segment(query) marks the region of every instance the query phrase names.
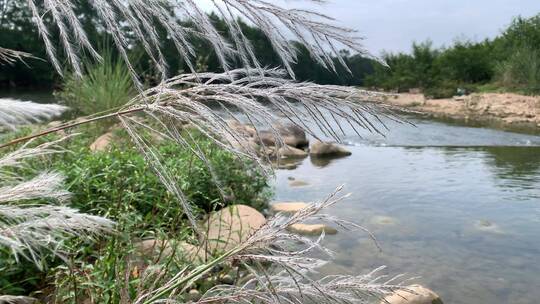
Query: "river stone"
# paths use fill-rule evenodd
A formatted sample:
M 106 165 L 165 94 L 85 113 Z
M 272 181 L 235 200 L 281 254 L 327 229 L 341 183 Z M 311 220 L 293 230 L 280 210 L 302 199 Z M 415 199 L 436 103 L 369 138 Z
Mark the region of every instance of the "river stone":
M 498 234 L 502 234 L 503 232 L 498 225 L 486 220 L 480 220 L 475 223 L 475 228 L 478 230 L 485 232 L 493 233 Z
M 277 135 L 272 132 L 268 131 L 261 131 L 254 137 L 255 141 L 260 142 L 266 146 L 275 146 L 276 144 L 277 139 L 276 138 Z
M 334 143 L 327 143 L 319 141 L 316 141 L 311 145 L 310 152 L 311 155 L 317 157 L 339 157 L 348 156 L 352 154 L 351 152 L 342 146 Z
M 207 247 L 210 252 L 219 251 L 224 251 L 232 249 L 238 244 L 245 240 L 257 229 L 264 225 L 266 222 L 265 216 L 253 208 L 245 205 L 235 205 L 223 208 L 219 211 L 212 213 L 204 224 L 204 231 L 207 232 L 207 238 L 208 242 Z
M 293 147 L 287 145 L 280 148 L 277 153 L 280 158 L 304 158 L 308 156 L 308 153 L 303 150 Z
M 304 130 L 300 127 L 296 125 L 292 124 L 285 125 L 274 125 L 274 127 L 282 137 L 284 143 L 289 146 L 297 148 L 301 148 L 309 146 L 309 141 Z
M 436 293 L 431 290 L 419 285 L 411 285 L 402 290 L 399 290 L 388 296 L 383 299 L 379 304 L 444 304 L 440 298 Z
M 236 120 L 227 120 L 226 122 L 229 127 L 233 129 L 238 133 L 242 134 L 243 136 L 252 137 L 256 136 L 257 131 L 256 130 L 253 126 L 249 125 L 243 124 Z
M 270 206 L 272 212 L 276 213 L 280 212 L 287 213 L 295 213 L 303 209 L 308 206 L 309 206 L 309 204 L 302 202 L 274 202 L 276 203 L 272 203 L 271 208 Z
M 198 301 L 200 300 L 202 296 L 200 292 L 196 289 L 191 289 L 188 293 L 188 297 L 190 301 Z
M 107 132 L 96 139 L 90 146 L 90 150 L 93 152 L 102 152 L 107 150 L 114 136 L 112 132 Z
M 2 295 L 4 296 L 0 296 L 0 304 L 31 304 L 38 303 L 38 300 L 34 298 L 30 297 L 22 296 L 16 296 Z
M 289 231 L 300 235 L 309 235 L 311 236 L 316 235 L 320 235 L 324 230 L 324 233 L 328 235 L 332 235 L 337 234 L 338 231 L 334 228 L 324 224 L 293 224 L 287 228 Z
M 304 181 L 298 180 L 294 180 L 296 181 L 291 181 L 289 184 L 290 187 L 304 187 L 309 186 L 309 183 L 308 183 Z
M 395 218 L 388 216 L 383 216 L 380 215 L 372 217 L 371 222 L 374 224 L 384 226 L 390 226 L 395 225 L 397 224 L 397 220 Z

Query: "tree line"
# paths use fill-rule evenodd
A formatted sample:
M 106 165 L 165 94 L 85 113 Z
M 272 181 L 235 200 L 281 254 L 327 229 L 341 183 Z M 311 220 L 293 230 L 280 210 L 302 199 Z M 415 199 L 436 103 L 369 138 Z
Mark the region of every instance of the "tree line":
M 464 92 L 500 90 L 513 91 L 529 94 L 540 93 L 540 14 L 530 18 L 516 17 L 511 23 L 500 35 L 493 39 L 488 39 L 479 42 L 467 41 L 456 41 L 450 47 L 434 48 L 432 42 L 413 43 L 411 54 L 401 53 L 387 53 L 382 56 L 389 66 L 375 64 L 374 73 L 366 77 L 366 85 L 401 92 L 407 91 L 411 89 L 421 89 L 428 95 L 432 97 L 449 97 L 459 92 Z
M 365 76 L 373 72 L 373 64 L 371 60 L 344 50 L 340 52 L 352 73 L 347 72 L 338 62 L 338 58 L 334 58 L 337 72 L 333 72 L 319 66 L 302 44 L 297 43 L 298 53 L 297 61 L 293 68 L 298 80 L 303 81 L 311 81 L 322 84 L 329 84 L 355 86 L 363 85 Z M 37 58 L 47 59 L 46 51 L 33 22 L 29 9 L 25 9 L 26 1 L 18 0 L 13 0 L 13 5 L 0 15 L 0 37 L 3 47 L 15 49 L 33 54 Z M 60 85 L 61 81 L 51 65 L 46 60 L 32 59 L 31 63 L 17 63 L 13 65 L 0 65 L 0 87 L 54 87 Z M 79 20 L 85 29 L 91 42 L 100 45 L 102 53 L 116 53 L 110 35 L 100 30 L 98 15 L 86 1 L 79 1 L 76 8 Z M 267 67 L 278 67 L 282 63 L 272 47 L 270 42 L 262 31 L 239 20 L 240 25 L 245 36 L 251 43 L 262 66 Z M 154 26 L 162 38 L 163 54 L 168 64 L 169 76 L 174 76 L 184 72 L 189 72 L 188 65 L 178 56 L 178 52 L 172 40 L 167 38 L 166 30 L 156 21 Z M 195 41 L 197 57 L 195 61 L 198 71 L 222 72 L 222 66 L 208 41 Z M 136 67 L 138 73 L 148 82 L 157 82 L 157 71 L 153 70 L 149 56 L 145 55 L 141 47 L 133 38 L 129 55 L 138 63 Z M 228 28 L 224 20 L 212 13 L 211 17 L 216 28 L 227 36 Z M 61 53 L 61 41 L 55 27 L 51 27 L 51 39 Z M 241 67 L 243 62 L 232 60 L 232 68 Z M 44 16 L 45 23 L 53 24 L 52 17 Z M 127 31 L 126 36 L 130 37 Z

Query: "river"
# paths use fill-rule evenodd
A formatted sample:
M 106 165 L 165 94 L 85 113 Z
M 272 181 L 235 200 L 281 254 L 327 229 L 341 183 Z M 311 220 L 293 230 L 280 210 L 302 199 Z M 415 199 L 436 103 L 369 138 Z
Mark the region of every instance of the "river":
M 345 138 L 353 156 L 325 162 L 305 160 L 294 170 L 278 170 L 275 183 L 276 200 L 306 201 L 319 200 L 343 183 L 352 196 L 327 212 L 360 224 L 375 234 L 382 247 L 381 253 L 364 232 L 344 232 L 325 238 L 326 245 L 335 251 L 335 260 L 322 269 L 321 274 L 345 273 L 358 274 L 386 264 L 388 274 L 404 273 L 411 277 L 422 276 L 415 281 L 437 291 L 445 303 L 468 304 L 518 303 L 534 304 L 540 299 L 540 202 L 540 137 L 482 128 L 475 128 L 410 118 L 416 126 L 389 122 L 386 138 L 371 134 Z M 291 178 L 309 183 L 307 187 L 295 188 L 288 186 Z

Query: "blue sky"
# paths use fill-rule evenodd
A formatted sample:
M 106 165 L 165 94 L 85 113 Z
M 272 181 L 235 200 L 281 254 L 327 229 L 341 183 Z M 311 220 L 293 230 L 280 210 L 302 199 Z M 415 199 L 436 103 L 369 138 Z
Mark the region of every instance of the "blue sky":
M 328 0 L 326 4 L 318 5 L 306 0 L 268 0 L 274 3 L 285 3 L 285 6 L 299 8 L 309 8 L 326 14 L 338 19 L 339 24 L 359 30 L 362 36 L 366 37 L 365 47 L 378 56 L 383 50 L 392 51 L 409 51 L 412 41 L 423 41 L 430 38 L 436 46 L 448 45 L 457 38 L 479 40 L 495 36 L 511 22 L 512 17 L 519 15 L 530 16 L 540 13 L 540 0 L 372 0 Z

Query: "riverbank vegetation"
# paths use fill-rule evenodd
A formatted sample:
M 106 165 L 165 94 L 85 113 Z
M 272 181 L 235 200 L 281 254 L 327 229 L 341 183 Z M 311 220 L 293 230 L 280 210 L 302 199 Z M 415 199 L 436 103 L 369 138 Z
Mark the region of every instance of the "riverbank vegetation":
M 476 92 L 508 91 L 526 94 L 540 94 L 540 15 L 529 18 L 516 17 L 511 23 L 498 37 L 478 42 L 465 40 L 457 41 L 451 46 L 440 48 L 435 48 L 430 41 L 419 43 L 414 43 L 411 54 L 401 53 L 386 53 L 383 58 L 389 66 L 375 65 L 374 72 L 366 78 L 366 85 L 399 92 L 406 92 L 412 89 L 422 89 L 428 97 L 439 98 L 451 97 L 459 93 Z

